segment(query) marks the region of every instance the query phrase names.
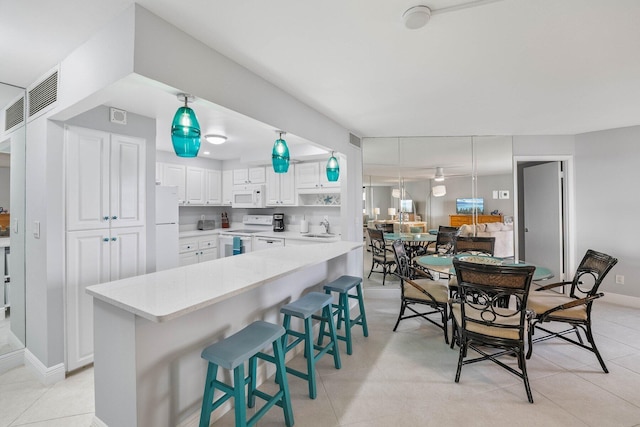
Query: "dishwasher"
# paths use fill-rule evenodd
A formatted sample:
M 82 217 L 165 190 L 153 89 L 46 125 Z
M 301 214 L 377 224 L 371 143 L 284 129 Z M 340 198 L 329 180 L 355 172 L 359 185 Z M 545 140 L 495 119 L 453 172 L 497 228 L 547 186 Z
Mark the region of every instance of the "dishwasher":
M 281 247 L 285 246 L 285 239 L 281 238 L 264 237 L 254 236 L 253 251 L 257 251 L 277 247 Z

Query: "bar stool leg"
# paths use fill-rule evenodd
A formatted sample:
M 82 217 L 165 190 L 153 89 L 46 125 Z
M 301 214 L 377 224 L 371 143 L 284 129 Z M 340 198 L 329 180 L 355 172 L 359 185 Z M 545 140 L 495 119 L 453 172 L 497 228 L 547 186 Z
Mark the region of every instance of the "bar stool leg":
M 294 425 L 294 421 L 290 398 L 290 391 L 288 386 L 288 382 L 285 377 L 286 373 L 285 360 L 285 351 L 281 340 L 277 340 L 273 342 L 274 357 L 276 364 L 276 379 L 278 384 L 279 384 L 282 395 L 281 400 L 281 404 L 284 414 L 286 427 L 291 427 Z
M 362 282 L 356 288 L 359 307 L 360 313 L 360 321 L 363 329 L 363 333 L 364 337 L 368 337 L 368 327 L 366 318 L 366 314 L 364 304 L 363 294 L 362 287 Z
M 323 318 L 328 318 L 328 323 L 331 339 L 333 343 L 333 348 L 331 351 L 333 355 L 334 361 L 334 367 L 337 369 L 341 369 L 341 361 L 338 348 L 338 341 L 336 329 L 335 325 L 333 321 L 333 315 L 331 305 L 323 307 Z M 323 328 L 319 331 L 322 337 Z
M 236 426 L 243 427 L 247 427 L 246 412 L 245 389 L 244 364 L 242 363 L 233 370 L 233 393 L 235 409 L 235 418 Z
M 216 379 L 218 366 L 212 363 L 208 363 L 207 375 L 205 383 L 205 389 L 203 399 L 203 404 L 201 410 L 200 423 L 200 427 L 208 427 L 210 422 L 210 418 L 212 409 L 214 392 L 214 387 L 213 382 Z
M 310 399 L 315 399 L 317 395 L 316 385 L 315 364 L 315 359 L 313 346 L 312 325 L 312 318 L 310 317 L 304 319 L 305 328 L 304 349 L 307 364 L 308 386 L 309 392 Z
M 352 354 L 352 346 L 351 325 L 350 310 L 349 306 L 348 293 L 341 293 L 339 297 L 339 303 L 341 307 L 340 313 L 343 313 L 343 317 L 345 325 L 345 334 L 347 350 L 347 354 L 350 355 Z

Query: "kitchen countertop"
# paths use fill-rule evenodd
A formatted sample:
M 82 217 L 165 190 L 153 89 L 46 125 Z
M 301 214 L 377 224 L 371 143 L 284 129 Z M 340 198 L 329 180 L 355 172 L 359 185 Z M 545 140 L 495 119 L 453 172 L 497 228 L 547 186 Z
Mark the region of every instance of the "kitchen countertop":
M 184 315 L 248 291 L 270 281 L 345 254 L 361 246 L 358 242 L 339 241 L 314 245 L 274 248 L 268 251 L 253 252 L 240 256 L 224 258 L 91 286 L 86 288 L 87 293 L 114 306 L 154 322 L 164 322 Z
M 275 232 L 271 230 L 267 230 L 252 234 L 252 235 L 260 237 L 281 238 L 285 239 L 320 242 L 334 242 L 342 240 L 340 234 L 335 234 L 335 236 L 328 238 L 322 237 L 318 238 L 311 237 L 307 237 L 298 232 L 293 231 Z M 218 228 L 211 230 L 197 230 L 181 231 L 179 234 L 179 238 L 200 237 L 211 235 L 221 234 L 220 233 L 233 231 L 234 228 L 236 229 L 247 228 L 240 226 L 238 227 L 228 228 Z M 317 235 L 322 233 L 313 233 Z

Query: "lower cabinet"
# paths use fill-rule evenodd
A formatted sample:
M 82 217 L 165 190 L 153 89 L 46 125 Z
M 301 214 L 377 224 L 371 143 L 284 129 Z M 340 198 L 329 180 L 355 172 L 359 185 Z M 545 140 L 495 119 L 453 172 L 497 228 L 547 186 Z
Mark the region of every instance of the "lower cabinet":
M 93 362 L 93 299 L 84 291 L 87 286 L 144 274 L 146 267 L 146 242 L 145 227 L 124 227 L 118 228 L 66 232 L 67 257 L 66 262 L 66 293 L 67 371 L 73 370 Z
M 218 235 L 207 235 L 209 236 L 195 237 L 187 237 L 179 239 L 179 265 L 182 266 L 218 259 Z

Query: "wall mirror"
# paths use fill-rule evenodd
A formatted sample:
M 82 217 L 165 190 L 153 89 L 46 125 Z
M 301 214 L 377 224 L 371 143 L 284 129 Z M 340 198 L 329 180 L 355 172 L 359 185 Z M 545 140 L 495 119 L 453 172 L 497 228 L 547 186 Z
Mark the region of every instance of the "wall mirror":
M 0 134 L 0 279 L 0 358 L 25 347 L 25 277 L 24 254 L 25 174 L 25 145 L 26 137 L 24 121 L 24 107 L 25 93 L 24 89 L 0 82 L 0 106 L 2 112 Z
M 512 221 L 513 213 L 512 138 L 508 136 L 493 136 L 481 137 L 462 136 L 450 137 L 363 138 L 363 211 L 365 228 L 381 222 L 395 223 L 395 230 L 405 232 L 416 231 L 421 227 L 426 232 L 446 226 L 477 223 L 490 220 L 499 222 Z M 382 275 L 372 275 L 368 286 L 382 285 Z M 464 205 L 471 200 L 479 204 L 473 211 L 467 212 Z M 365 260 L 365 278 L 371 265 Z M 480 215 L 489 215 L 493 212 L 500 215 L 488 218 Z M 384 286 L 397 286 L 392 280 Z

